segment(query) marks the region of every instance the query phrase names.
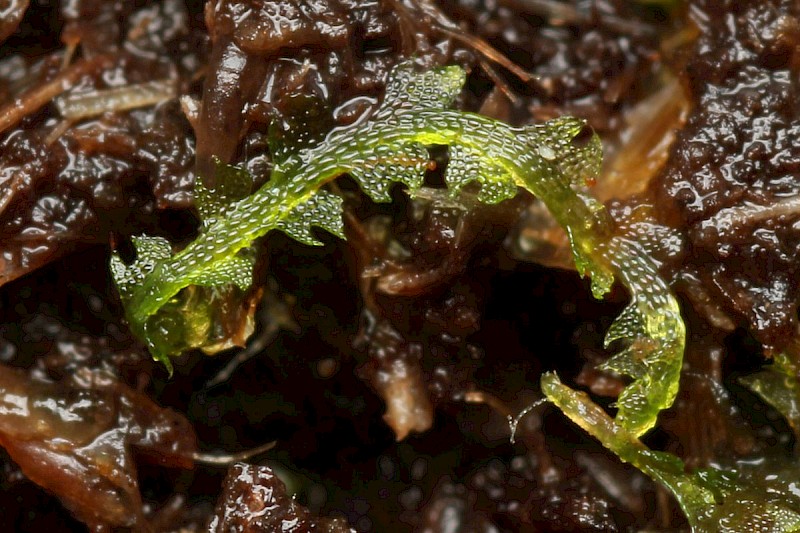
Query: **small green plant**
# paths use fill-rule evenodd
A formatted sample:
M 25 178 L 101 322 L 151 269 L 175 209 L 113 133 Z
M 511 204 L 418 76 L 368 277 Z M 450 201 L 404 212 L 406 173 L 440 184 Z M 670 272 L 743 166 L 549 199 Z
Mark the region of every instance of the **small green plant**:
M 593 292 L 598 298 L 608 291 L 616 275 L 629 290 L 633 300 L 609 330 L 606 343 L 621 342 L 624 349 L 606 363 L 606 368 L 634 378 L 618 399 L 618 422 L 637 436 L 654 426 L 658 412 L 671 404 L 677 391 L 685 334 L 677 303 L 642 243 L 628 237 L 614 236 L 605 208 L 582 190 L 581 184 L 596 177 L 601 163 L 601 143 L 582 120 L 565 117 L 519 129 L 480 115 L 448 109 L 466 81 L 463 69 L 451 66 L 418 73 L 410 63 L 397 67 L 388 83 L 385 100 L 371 119 L 332 131 L 319 143 L 278 159 L 268 182 L 250 195 L 251 180 L 246 173 L 229 168 L 221 173 L 217 190 L 209 191 L 199 184 L 196 197 L 204 228 L 198 238 L 176 254 L 164 238 L 142 236 L 135 239 L 137 259 L 129 265 L 114 255 L 110 263 L 133 331 L 147 344 L 155 358 L 170 366 L 169 356 L 194 347 L 215 349 L 221 341 L 214 319 L 215 301 L 230 302 L 231 294 L 243 295 L 252 282 L 252 241 L 276 228 L 309 245 L 318 243 L 309 231 L 315 225 L 343 238 L 341 199 L 324 188 L 326 183 L 347 172 L 372 199 L 378 202 L 389 202 L 392 183 L 402 182 L 412 194 L 421 187 L 430 164 L 429 145 L 447 145 L 450 159 L 444 174 L 449 191 L 454 197 L 466 184 L 479 184 L 478 200 L 493 203 L 514 196 L 521 187 L 541 198 L 568 233 L 578 271 L 591 277 Z
M 210 191 L 199 185 L 196 196 L 204 227 L 200 237 L 175 254 L 163 238 L 142 236 L 134 240 L 137 258 L 127 265 L 117 256 L 112 257 L 111 266 L 133 331 L 147 344 L 155 358 L 170 366 L 169 356 L 191 348 L 214 349 L 224 345 L 214 319 L 216 303 L 224 300 L 230 308 L 231 293 L 242 296 L 252 282 L 252 241 L 276 228 L 302 242 L 317 244 L 309 229 L 315 225 L 343 238 L 340 198 L 326 190 L 323 185 L 343 174 L 350 174 L 375 202 L 389 202 L 392 183 L 402 182 L 412 194 L 421 186 L 430 163 L 429 145 L 446 145 L 450 151 L 445 176 L 449 191 L 454 197 L 465 185 L 475 182 L 480 186 L 479 201 L 500 202 L 523 188 L 539 197 L 569 234 L 578 271 L 591 277 L 594 294 L 599 297 L 609 290 L 615 275 L 631 290 L 632 302 L 610 329 L 607 340 L 626 343 L 626 347 L 606 364 L 608 368 L 634 378 L 618 400 L 618 420 L 638 436 L 654 425 L 658 411 L 670 405 L 676 393 L 684 340 L 684 329 L 677 304 L 644 247 L 634 240 L 613 236 L 605 208 L 581 190 L 580 184 L 597 176 L 601 161 L 601 144 L 581 120 L 567 117 L 518 129 L 483 116 L 448 109 L 466 81 L 464 71 L 458 67 L 446 67 L 418 73 L 410 63 L 394 70 L 382 105 L 370 120 L 330 132 L 320 143 L 277 158 L 269 182 L 250 195 L 251 180 L 245 173 L 229 168 L 219 176 L 217 190 Z
M 231 331 L 223 318 L 246 300 L 255 260 L 252 242 L 275 228 L 306 244 L 318 244 L 310 229 L 317 226 L 343 238 L 341 199 L 324 186 L 342 174 L 349 174 L 375 202 L 388 202 L 393 183 L 403 183 L 411 194 L 420 189 L 430 164 L 429 146 L 448 146 L 450 160 L 444 172 L 449 194 L 456 196 L 467 184 L 479 185 L 478 200 L 493 203 L 514 196 L 521 187 L 539 197 L 568 233 L 578 272 L 591 277 L 593 294 L 602 298 L 616 278 L 629 290 L 631 301 L 606 334 L 606 346 L 622 348 L 604 364 L 606 369 L 631 378 L 617 400 L 614 419 L 585 394 L 563 385 L 553 373 L 544 374 L 540 383 L 546 398 L 614 453 L 671 490 L 696 531 L 795 531 L 800 529 L 800 502 L 786 479 L 796 479 L 795 466 L 778 464 L 771 477 L 742 465 L 727 470 L 709 469 L 687 472 L 678 457 L 646 448 L 638 438 L 655 425 L 658 413 L 672 404 L 678 389 L 686 332 L 676 300 L 658 271 L 647 229 L 630 222 L 625 232 L 617 233 L 603 207 L 584 191 L 583 183 L 596 177 L 601 163 L 601 144 L 581 120 L 565 117 L 519 129 L 483 116 L 449 109 L 466 78 L 459 67 L 446 67 L 419 73 L 408 63 L 393 71 L 384 102 L 371 118 L 330 132 L 321 142 L 292 151 L 276 146 L 272 155 L 275 166 L 269 181 L 253 193 L 251 176 L 231 167 L 220 166 L 216 190 L 197 187 L 196 198 L 203 225 L 199 237 L 176 254 L 163 238 L 142 236 L 135 239 L 136 259 L 128 265 L 115 255 L 110 262 L 133 331 L 148 345 L 154 357 L 171 369 L 170 356 L 194 347 L 213 352 L 230 345 Z M 795 370 L 784 364 L 771 374 L 758 375 L 747 383 L 796 423 L 796 381 L 784 379 Z
M 800 499 L 795 488 L 800 469 L 796 463 L 778 459 L 771 462 L 763 460 L 756 464 L 743 463 L 730 468 L 707 468 L 687 473 L 684 463 L 672 454 L 648 449 L 636 436 L 621 424 L 609 417 L 607 413 L 584 393 L 576 391 L 562 384 L 554 373 L 546 373 L 540 378 L 544 395 L 575 423 L 593 436 L 622 460 L 629 463 L 670 490 L 680 505 L 695 533 L 734 533 L 755 532 L 786 533 L 800 531 Z

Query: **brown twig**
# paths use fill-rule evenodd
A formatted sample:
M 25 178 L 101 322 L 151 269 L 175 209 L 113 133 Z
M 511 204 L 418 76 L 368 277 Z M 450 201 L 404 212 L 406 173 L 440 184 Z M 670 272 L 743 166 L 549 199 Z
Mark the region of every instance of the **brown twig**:
M 83 76 L 108 68 L 113 64 L 113 58 L 107 54 L 78 62 L 66 68 L 52 80 L 42 85 L 36 87 L 26 92 L 9 103 L 0 108 L 0 134 L 13 127 L 26 117 L 36 111 L 57 96 L 72 88 Z
M 612 15 L 601 13 L 595 9 L 592 13 L 581 12 L 575 6 L 555 0 L 500 0 L 501 3 L 506 5 L 517 11 L 536 15 L 544 18 L 554 25 L 598 25 L 620 34 L 638 37 L 653 37 L 656 33 L 655 29 L 643 22 L 628 20 Z
M 449 28 L 439 26 L 438 30 L 444 34 L 474 49 L 481 55 L 493 62 L 503 67 L 513 74 L 523 82 L 527 84 L 539 80 L 536 76 L 526 71 L 480 37 L 470 34 L 463 34 Z

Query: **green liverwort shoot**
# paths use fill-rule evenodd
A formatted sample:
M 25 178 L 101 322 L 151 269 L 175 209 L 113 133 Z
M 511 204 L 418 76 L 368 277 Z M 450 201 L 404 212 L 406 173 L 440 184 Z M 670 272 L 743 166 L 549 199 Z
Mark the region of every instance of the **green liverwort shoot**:
M 449 193 L 455 197 L 466 184 L 479 184 L 478 200 L 493 203 L 514 196 L 521 187 L 539 197 L 568 233 L 578 272 L 591 277 L 594 295 L 601 298 L 616 278 L 629 289 L 631 302 L 607 332 L 606 345 L 622 347 L 603 367 L 632 379 L 617 399 L 615 419 L 583 393 L 570 389 L 550 373 L 542 375 L 541 386 L 546 398 L 614 453 L 669 489 L 675 496 L 695 531 L 800 531 L 800 502 L 792 481 L 798 477 L 798 467 L 779 465 L 769 477 L 744 465 L 734 470 L 705 469 L 688 474 L 678 457 L 646 448 L 638 438 L 655 424 L 658 413 L 671 405 L 677 392 L 686 333 L 676 301 L 650 255 L 657 244 L 632 223 L 622 234 L 615 233 L 602 205 L 582 191 L 581 184 L 596 177 L 602 160 L 599 139 L 588 131 L 583 121 L 566 117 L 518 129 L 483 116 L 448 109 L 464 84 L 465 72 L 454 66 L 419 73 L 408 63 L 394 70 L 383 104 L 370 119 L 331 131 L 321 142 L 295 151 L 276 145 L 272 152 L 274 169 L 267 183 L 252 193 L 252 178 L 244 171 L 220 165 L 216 190 L 196 186 L 196 200 L 203 223 L 199 237 L 176 254 L 163 237 L 135 237 L 136 260 L 128 265 L 115 255 L 110 264 L 133 332 L 146 343 L 154 357 L 171 369 L 170 356 L 197 347 L 213 353 L 243 340 L 252 330 L 252 305 L 247 305 L 255 260 L 252 242 L 275 228 L 310 246 L 318 243 L 309 230 L 317 226 L 343 238 L 341 199 L 322 187 L 342 174 L 349 174 L 375 202 L 388 202 L 391 185 L 402 182 L 412 194 L 420 188 L 430 163 L 429 146 L 448 146 L 449 162 L 444 174 Z M 782 412 L 798 431 L 796 368 L 779 358 L 773 369 L 749 378 L 747 384 Z
M 629 290 L 633 300 L 609 330 L 607 342 L 621 343 L 624 349 L 610 360 L 605 367 L 633 378 L 617 400 L 617 422 L 633 435 L 640 435 L 654 426 L 658 412 L 671 404 L 677 391 L 685 334 L 677 304 L 643 243 L 629 237 L 614 236 L 604 207 L 582 191 L 580 185 L 598 174 L 601 162 L 601 143 L 582 120 L 566 117 L 519 128 L 476 114 L 449 109 L 465 82 L 465 72 L 455 65 L 419 73 L 408 63 L 393 71 L 383 104 L 370 119 L 331 131 L 323 141 L 276 161 L 268 183 L 249 195 L 249 182 L 233 170 L 222 191 L 197 191 L 205 226 L 198 238 L 176 254 L 163 238 L 137 237 L 137 260 L 129 266 L 113 256 L 112 267 L 133 331 L 148 345 L 154 356 L 169 366 L 169 356 L 193 347 L 207 348 L 219 346 L 213 302 L 226 300 L 226 294 L 243 294 L 252 282 L 253 257 L 250 252 L 253 241 L 275 228 L 306 244 L 317 244 L 309 229 L 315 225 L 343 238 L 341 199 L 322 187 L 342 174 L 349 174 L 375 202 L 388 202 L 392 183 L 402 182 L 412 193 L 421 187 L 430 162 L 428 146 L 448 146 L 450 161 L 444 174 L 449 191 L 454 197 L 466 185 L 477 181 L 480 201 L 494 203 L 514 196 L 522 187 L 540 198 L 568 233 L 579 272 L 591 277 L 593 292 L 598 298 L 608 291 L 616 276 Z M 201 290 L 203 298 L 192 296 Z

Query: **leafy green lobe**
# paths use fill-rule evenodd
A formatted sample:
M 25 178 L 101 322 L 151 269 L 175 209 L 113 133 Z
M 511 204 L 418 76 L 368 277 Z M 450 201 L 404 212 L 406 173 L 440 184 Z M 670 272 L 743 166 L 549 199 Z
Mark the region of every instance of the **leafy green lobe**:
M 524 188 L 542 200 L 569 234 L 578 271 L 591 277 L 593 293 L 599 297 L 609 290 L 616 276 L 629 288 L 633 301 L 609 332 L 609 340 L 623 343 L 623 351 L 609 361 L 606 367 L 634 379 L 618 399 L 618 423 L 637 436 L 654 426 L 658 412 L 674 401 L 683 349 L 684 331 L 676 303 L 645 249 L 634 240 L 613 236 L 604 207 L 583 191 L 583 184 L 598 175 L 601 161 L 600 140 L 578 119 L 563 117 L 540 124 L 517 128 L 483 116 L 449 109 L 465 81 L 465 72 L 457 66 L 419 72 L 409 63 L 396 68 L 388 84 L 385 100 L 371 119 L 333 130 L 322 141 L 291 152 L 281 147 L 270 181 L 251 194 L 246 194 L 252 182 L 236 170 L 229 170 L 218 191 L 198 190 L 199 210 L 205 222 L 201 235 L 177 254 L 167 256 L 163 243 L 140 247 L 137 262 L 126 267 L 117 257 L 112 262 L 130 323 L 160 360 L 187 347 L 218 346 L 218 338 L 201 339 L 201 331 L 211 331 L 205 312 L 198 314 L 186 307 L 186 292 L 193 287 L 215 287 L 219 294 L 245 289 L 252 276 L 252 242 L 275 228 L 306 244 L 318 243 L 310 231 L 314 226 L 342 236 L 341 200 L 324 189 L 325 184 L 347 172 L 374 201 L 389 201 L 392 183 L 402 183 L 412 192 L 422 186 L 430 161 L 428 146 L 448 146 L 451 161 L 444 175 L 451 195 L 474 182 L 479 187 L 478 200 L 497 203 Z M 195 336 L 193 342 L 164 341 L 164 320 L 185 325 L 175 329 Z M 151 256 L 152 247 L 158 247 L 158 258 Z

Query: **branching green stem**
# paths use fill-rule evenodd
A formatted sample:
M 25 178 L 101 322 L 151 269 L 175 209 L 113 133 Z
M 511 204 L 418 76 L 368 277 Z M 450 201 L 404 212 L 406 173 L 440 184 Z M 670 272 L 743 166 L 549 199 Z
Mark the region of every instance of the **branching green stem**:
M 173 256 L 166 241 L 138 238 L 138 262 L 126 266 L 117 257 L 111 261 L 131 325 L 156 357 L 168 363 L 168 355 L 193 347 L 215 346 L 219 339 L 207 338 L 216 323 L 207 316 L 214 306 L 186 303 L 185 292 L 204 287 L 245 291 L 252 281 L 252 257 L 248 254 L 254 240 L 277 228 L 304 243 L 317 243 L 309 230 L 316 225 L 342 237 L 341 199 L 322 189 L 325 184 L 346 172 L 376 201 L 389 201 L 392 183 L 403 182 L 412 194 L 421 187 L 430 163 L 428 147 L 442 144 L 450 149 L 445 179 L 452 196 L 474 181 L 480 186 L 478 200 L 493 203 L 515 196 L 520 188 L 530 191 L 546 204 L 557 221 L 568 231 L 578 271 L 591 277 L 593 292 L 598 298 L 608 291 L 616 275 L 630 290 L 633 301 L 610 329 L 607 342 L 620 341 L 624 349 L 610 360 L 606 367 L 634 379 L 618 399 L 618 422 L 637 436 L 654 426 L 658 412 L 671 404 L 676 394 L 684 344 L 684 326 L 675 300 L 643 244 L 629 238 L 614 236 L 604 207 L 584 192 L 583 182 L 595 179 L 601 164 L 601 143 L 582 120 L 567 117 L 519 128 L 482 116 L 448 109 L 466 81 L 463 69 L 447 67 L 419 73 L 408 63 L 396 69 L 388 84 L 385 102 L 369 120 L 332 131 L 323 141 L 278 162 L 269 181 L 252 195 L 227 194 L 238 187 L 231 184 L 228 191 L 199 191 L 206 224 L 201 236 Z M 242 174 L 232 173 L 231 182 L 239 183 Z

